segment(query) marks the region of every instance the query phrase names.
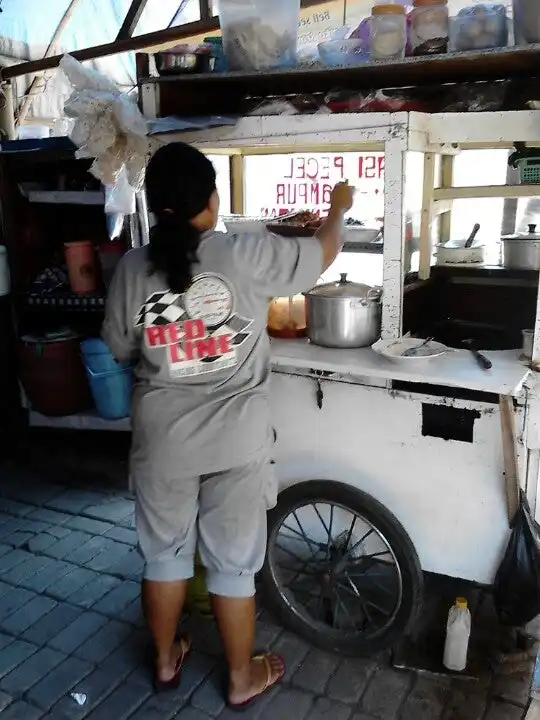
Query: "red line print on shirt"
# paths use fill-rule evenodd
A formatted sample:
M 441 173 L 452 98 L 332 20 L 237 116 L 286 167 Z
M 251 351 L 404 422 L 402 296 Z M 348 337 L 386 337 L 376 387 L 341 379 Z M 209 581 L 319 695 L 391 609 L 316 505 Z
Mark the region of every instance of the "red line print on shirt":
M 235 313 L 235 296 L 232 286 L 223 276 L 208 273 L 196 276 L 185 294 L 177 294 L 167 291 L 153 293 L 142 306 L 135 319 L 135 326 L 143 328 L 145 345 L 150 349 L 166 348 L 170 374 L 172 378 L 191 377 L 234 367 L 238 363 L 237 350 L 251 335 L 249 328 L 254 321 L 242 317 Z

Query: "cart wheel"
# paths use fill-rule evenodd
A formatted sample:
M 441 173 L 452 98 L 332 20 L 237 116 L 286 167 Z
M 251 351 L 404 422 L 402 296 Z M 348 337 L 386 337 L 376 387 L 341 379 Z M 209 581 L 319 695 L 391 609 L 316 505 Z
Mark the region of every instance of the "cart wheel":
M 277 507 L 269 513 L 267 557 L 262 574 L 264 595 L 269 607 L 280 619 L 285 626 L 322 650 L 351 655 L 369 655 L 388 647 L 409 629 L 421 607 L 423 592 L 423 578 L 417 553 L 409 537 L 397 519 L 382 505 L 368 494 L 338 482 L 314 480 L 297 484 L 280 494 Z

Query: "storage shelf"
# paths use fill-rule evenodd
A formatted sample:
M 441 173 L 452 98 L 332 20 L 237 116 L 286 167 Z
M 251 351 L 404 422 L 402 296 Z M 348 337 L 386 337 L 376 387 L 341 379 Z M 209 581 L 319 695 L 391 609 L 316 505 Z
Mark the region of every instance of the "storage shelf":
M 101 191 L 40 191 L 34 190 L 23 193 L 31 203 L 42 204 L 86 205 L 95 206 L 103 206 L 105 203 L 105 194 Z
M 240 117 L 235 125 L 226 125 L 198 131 L 164 133 L 156 136 L 162 142 L 172 142 L 179 139 L 195 144 L 206 151 L 232 155 L 241 152 L 246 155 L 271 153 L 277 150 L 291 152 L 300 150 L 317 149 L 323 152 L 351 149 L 374 150 L 388 142 L 402 140 L 407 149 L 422 152 L 437 152 L 450 155 L 458 153 L 463 148 L 481 146 L 512 148 L 516 139 L 535 145 L 540 143 L 540 110 L 497 112 L 471 112 L 432 114 L 417 112 L 347 113 L 327 114 Z
M 30 293 L 24 299 L 24 305 L 25 309 L 44 311 L 51 310 L 69 312 L 81 312 L 104 311 L 106 299 L 104 295 L 97 295 L 81 296 L 70 293 L 44 294 L 43 295 Z
M 324 68 L 301 68 L 252 72 L 214 73 L 160 77 L 139 77 L 138 82 L 145 106 L 155 105 L 155 116 L 193 116 L 240 113 L 243 99 L 247 94 L 253 97 L 265 97 L 329 91 L 337 87 L 356 90 L 366 89 L 408 87 L 418 85 L 470 82 L 531 77 L 537 71 L 540 54 L 540 45 L 524 46 L 416 57 L 367 63 L 356 67 Z
M 540 196 L 540 184 L 532 185 L 511 185 L 489 186 L 471 186 L 444 188 L 439 188 L 434 190 L 433 197 L 435 202 L 445 202 L 463 199 L 502 198 L 524 198 Z

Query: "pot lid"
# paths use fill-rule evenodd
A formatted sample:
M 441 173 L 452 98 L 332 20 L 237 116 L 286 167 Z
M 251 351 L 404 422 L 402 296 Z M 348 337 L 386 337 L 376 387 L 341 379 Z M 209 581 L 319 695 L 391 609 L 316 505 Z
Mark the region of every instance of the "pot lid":
M 357 283 L 347 280 L 347 273 L 341 273 L 339 281 L 332 282 L 318 285 L 307 292 L 306 295 L 321 297 L 336 298 L 356 298 L 363 299 L 367 297 L 370 292 L 374 290 L 374 287 L 365 284 Z
M 504 241 L 521 240 L 527 240 L 536 241 L 540 240 L 540 233 L 537 233 L 536 230 L 537 224 L 528 224 L 528 232 L 518 233 L 513 235 L 505 236 L 502 238 Z

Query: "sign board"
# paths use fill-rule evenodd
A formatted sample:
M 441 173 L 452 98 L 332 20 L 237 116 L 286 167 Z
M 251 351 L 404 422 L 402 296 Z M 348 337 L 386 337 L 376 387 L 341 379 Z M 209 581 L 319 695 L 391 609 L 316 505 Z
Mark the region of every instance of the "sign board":
M 358 153 L 348 152 L 344 153 L 316 153 L 258 156 L 248 156 L 245 160 L 245 198 L 247 214 L 275 217 L 294 211 L 308 209 L 325 216 L 329 209 L 332 189 L 336 183 L 347 180 L 356 189 L 355 202 L 350 215 L 358 220 L 369 221 L 382 216 L 384 211 L 384 153 Z

